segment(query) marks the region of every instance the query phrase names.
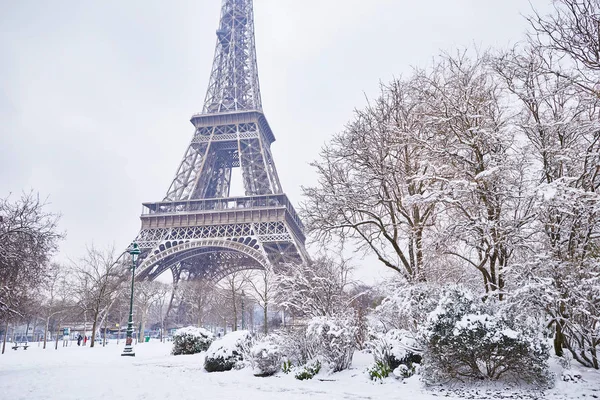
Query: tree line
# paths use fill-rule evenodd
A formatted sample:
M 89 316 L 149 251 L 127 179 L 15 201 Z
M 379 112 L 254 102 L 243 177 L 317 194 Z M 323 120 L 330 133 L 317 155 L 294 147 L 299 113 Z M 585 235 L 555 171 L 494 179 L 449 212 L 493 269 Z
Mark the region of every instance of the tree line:
M 593 0 L 556 0 L 552 15 L 544 16 L 534 11 L 528 19 L 530 27 L 527 37 L 509 50 L 489 49 L 470 49 L 441 53 L 428 68 L 415 67 L 411 74 L 382 85 L 379 96 L 357 111 L 351 121 L 323 147 L 318 160 L 312 163 L 318 174 L 318 184 L 305 188 L 302 215 L 310 234 L 325 247 L 334 242 L 351 243 L 360 251 L 375 255 L 380 263 L 399 274 L 407 285 L 462 283 L 486 299 L 518 303 L 523 311 L 543 315 L 554 336 L 554 352 L 560 357 L 566 351 L 581 364 L 599 369 L 600 323 L 600 90 L 598 83 L 600 68 L 600 4 Z

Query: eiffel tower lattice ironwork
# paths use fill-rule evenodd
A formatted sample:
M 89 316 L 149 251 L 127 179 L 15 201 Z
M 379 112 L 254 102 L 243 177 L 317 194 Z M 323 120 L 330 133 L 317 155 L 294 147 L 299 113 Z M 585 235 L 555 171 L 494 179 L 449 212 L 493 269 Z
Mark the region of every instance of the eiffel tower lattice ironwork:
M 137 279 L 154 279 L 169 268 L 176 283 L 180 279 L 206 279 L 215 281 L 235 271 L 246 269 L 260 269 L 282 263 L 295 264 L 306 261 L 305 240 L 302 223 L 281 187 L 270 148 L 275 138 L 262 110 L 254 39 L 253 7 L 252 0 L 223 0 L 215 54 L 203 111 L 192 116 L 191 121 L 195 128 L 194 135 L 163 201 L 143 204 L 142 226 L 136 240 L 142 251 Z M 233 168 L 240 168 L 245 196 L 229 197 Z

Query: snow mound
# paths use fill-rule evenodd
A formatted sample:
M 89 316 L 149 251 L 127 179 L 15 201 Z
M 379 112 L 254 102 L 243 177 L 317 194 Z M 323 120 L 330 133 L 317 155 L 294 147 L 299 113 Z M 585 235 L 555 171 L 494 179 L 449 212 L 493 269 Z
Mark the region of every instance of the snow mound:
M 239 362 L 243 361 L 243 354 L 252 346 L 252 337 L 249 331 L 245 330 L 232 332 L 227 334 L 221 339 L 213 342 L 207 350 L 204 366 L 205 370 L 209 372 L 222 371 L 227 371 L 233 369 Z

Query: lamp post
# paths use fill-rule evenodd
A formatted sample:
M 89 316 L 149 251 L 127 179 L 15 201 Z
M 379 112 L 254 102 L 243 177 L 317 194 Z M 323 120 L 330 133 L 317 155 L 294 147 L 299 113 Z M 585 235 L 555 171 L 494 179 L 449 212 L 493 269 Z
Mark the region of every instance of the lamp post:
M 137 243 L 133 242 L 131 247 L 129 253 L 132 257 L 132 271 L 131 290 L 130 305 L 128 325 L 127 327 L 126 342 L 124 349 L 121 355 L 124 356 L 136 356 L 132 345 L 133 329 L 133 307 L 134 285 L 136 262 L 138 257 L 140 253 Z

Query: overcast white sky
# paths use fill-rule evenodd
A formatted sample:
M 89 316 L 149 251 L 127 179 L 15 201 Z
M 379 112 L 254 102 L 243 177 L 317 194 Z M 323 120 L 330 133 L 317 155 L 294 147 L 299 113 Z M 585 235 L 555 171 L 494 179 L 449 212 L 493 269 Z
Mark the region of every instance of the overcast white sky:
M 148 0 L 46 1 L 0 0 L 0 197 L 33 189 L 50 198 L 52 210 L 62 212 L 61 229 L 68 231 L 58 259 L 77 258 L 84 253 L 86 244 L 125 248 L 138 233 L 141 202 L 162 200 L 193 134 L 190 115 L 201 110 L 213 57 L 221 0 L 168 1 Z M 365 96 L 375 96 L 380 82 L 408 73 L 412 65 L 426 66 L 439 51 L 474 45 L 504 47 L 523 39 L 527 24 L 522 14 L 529 14 L 532 7 L 548 13 L 550 0 L 255 0 L 255 26 L 259 71 L 264 111 L 277 139 L 272 148 L 283 188 L 296 205 L 301 199 L 301 185 L 313 185 L 315 174 L 307 164 L 316 158 L 321 145 L 351 118 L 353 109 L 365 104 Z M 360 276 L 379 275 L 384 267 L 363 269 Z

